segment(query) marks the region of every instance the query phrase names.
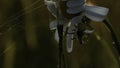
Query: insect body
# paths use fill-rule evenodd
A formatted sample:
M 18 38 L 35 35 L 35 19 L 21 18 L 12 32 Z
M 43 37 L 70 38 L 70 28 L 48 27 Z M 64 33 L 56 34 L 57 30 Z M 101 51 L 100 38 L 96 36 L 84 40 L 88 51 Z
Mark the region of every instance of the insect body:
M 84 43 L 83 38 L 85 29 L 85 25 L 83 23 L 79 23 L 76 27 L 77 31 L 76 29 L 77 40 L 78 39 L 80 44 L 83 44 Z

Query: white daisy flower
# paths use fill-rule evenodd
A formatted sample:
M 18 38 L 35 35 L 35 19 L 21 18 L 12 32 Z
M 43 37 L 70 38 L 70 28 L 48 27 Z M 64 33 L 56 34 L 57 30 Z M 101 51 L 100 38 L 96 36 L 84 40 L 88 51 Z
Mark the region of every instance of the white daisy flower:
M 67 48 L 67 52 L 70 53 L 72 52 L 73 46 L 73 40 L 72 40 L 74 37 L 74 31 L 72 31 L 76 29 L 75 26 L 76 25 L 82 22 L 83 15 L 87 17 L 89 19 L 93 21 L 100 22 L 101 22 L 105 19 L 107 14 L 108 14 L 109 9 L 105 7 L 97 6 L 91 6 L 85 5 L 85 2 L 87 1 L 83 0 L 61 0 L 63 1 L 67 1 L 66 6 L 69 8 L 65 10 L 67 11 L 66 12 L 69 14 L 75 14 L 82 13 L 78 16 L 74 17 L 70 20 L 68 21 L 68 20 L 64 18 L 59 20 L 55 20 L 50 23 L 50 30 L 56 30 L 55 33 L 55 39 L 58 43 L 59 40 L 57 27 L 58 23 L 58 22 L 62 24 L 63 24 L 64 28 L 64 31 L 66 31 L 66 27 L 68 24 L 69 21 L 69 23 L 70 25 L 67 32 L 68 32 L 66 39 L 67 40 L 66 42 Z M 57 18 L 57 12 L 56 1 L 54 0 L 55 1 L 51 1 L 45 0 L 45 4 L 46 4 L 48 9 L 53 15 L 54 16 Z M 94 32 L 94 30 L 86 30 L 83 32 L 90 34 Z

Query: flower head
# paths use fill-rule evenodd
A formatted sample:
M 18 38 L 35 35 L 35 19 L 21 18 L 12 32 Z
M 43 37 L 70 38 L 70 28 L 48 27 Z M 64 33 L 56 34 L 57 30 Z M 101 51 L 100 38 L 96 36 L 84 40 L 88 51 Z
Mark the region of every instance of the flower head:
M 104 7 L 98 6 L 93 6 L 95 5 L 90 6 L 86 4 L 85 5 L 86 0 L 61 0 L 63 1 L 67 1 L 66 5 L 68 8 L 66 10 L 67 13 L 70 14 L 74 14 L 81 13 L 81 14 L 75 17 L 74 17 L 70 20 L 69 21 L 64 17 L 60 19 L 57 19 L 51 22 L 50 25 L 50 29 L 52 30 L 56 30 L 55 33 L 55 39 L 58 43 L 59 41 L 58 32 L 57 28 L 58 22 L 58 20 L 60 24 L 61 23 L 64 27 L 64 32 L 66 31 L 66 27 L 69 23 L 70 24 L 67 32 L 66 41 L 67 39 L 66 43 L 67 47 L 67 51 L 68 53 L 72 52 L 73 46 L 73 40 L 75 31 L 74 30 L 76 29 L 75 25 L 79 25 L 77 24 L 82 23 L 82 20 L 84 16 L 91 20 L 99 22 L 103 21 L 106 17 L 106 16 L 108 13 L 109 9 Z M 57 18 L 57 12 L 56 1 L 51 1 L 45 0 L 45 4 L 46 4 L 48 9 L 53 15 L 54 16 Z M 87 29 L 83 31 L 84 33 L 89 34 L 90 34 L 94 32 L 94 30 L 87 30 Z

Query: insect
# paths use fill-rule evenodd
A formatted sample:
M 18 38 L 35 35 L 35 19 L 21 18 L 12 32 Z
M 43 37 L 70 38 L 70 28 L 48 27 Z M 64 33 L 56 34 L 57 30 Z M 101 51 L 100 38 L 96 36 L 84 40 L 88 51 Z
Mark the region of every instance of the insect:
M 91 34 L 94 32 L 94 28 L 90 25 L 90 20 L 88 18 L 84 17 L 83 16 L 82 22 L 77 24 L 76 26 L 75 24 L 75 28 L 76 30 L 75 31 L 77 36 L 77 40 L 78 39 L 80 44 L 82 45 L 83 43 L 84 45 L 87 40 L 88 42 L 88 38 L 90 35 Z

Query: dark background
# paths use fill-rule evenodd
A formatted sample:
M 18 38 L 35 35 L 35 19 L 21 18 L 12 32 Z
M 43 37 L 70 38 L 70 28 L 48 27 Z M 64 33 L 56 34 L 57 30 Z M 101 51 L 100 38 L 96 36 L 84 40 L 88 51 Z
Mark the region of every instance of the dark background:
M 0 68 L 57 68 L 58 53 L 56 40 L 55 42 L 54 38 L 54 34 L 49 30 L 49 24 L 52 18 L 53 19 L 54 19 L 46 8 L 44 4 L 43 0 L 0 0 Z M 92 23 L 93 25 L 96 30 L 96 34 L 94 34 L 90 37 L 89 41 L 86 45 L 82 46 L 78 45 L 77 40 L 75 40 L 75 43 L 73 51 L 71 54 L 68 54 L 65 49 L 65 45 L 64 44 L 64 49 L 66 65 L 67 68 L 119 68 L 118 54 L 117 53 L 115 49 L 112 45 L 111 37 L 109 32 L 103 23 L 93 22 Z M 109 18 L 118 38 L 120 41 L 120 26 L 119 22 L 120 14 L 120 0 L 90 0 L 92 1 L 87 1 L 97 5 L 100 6 L 108 7 L 110 10 L 108 17 Z M 101 40 L 98 40 L 100 36 Z

